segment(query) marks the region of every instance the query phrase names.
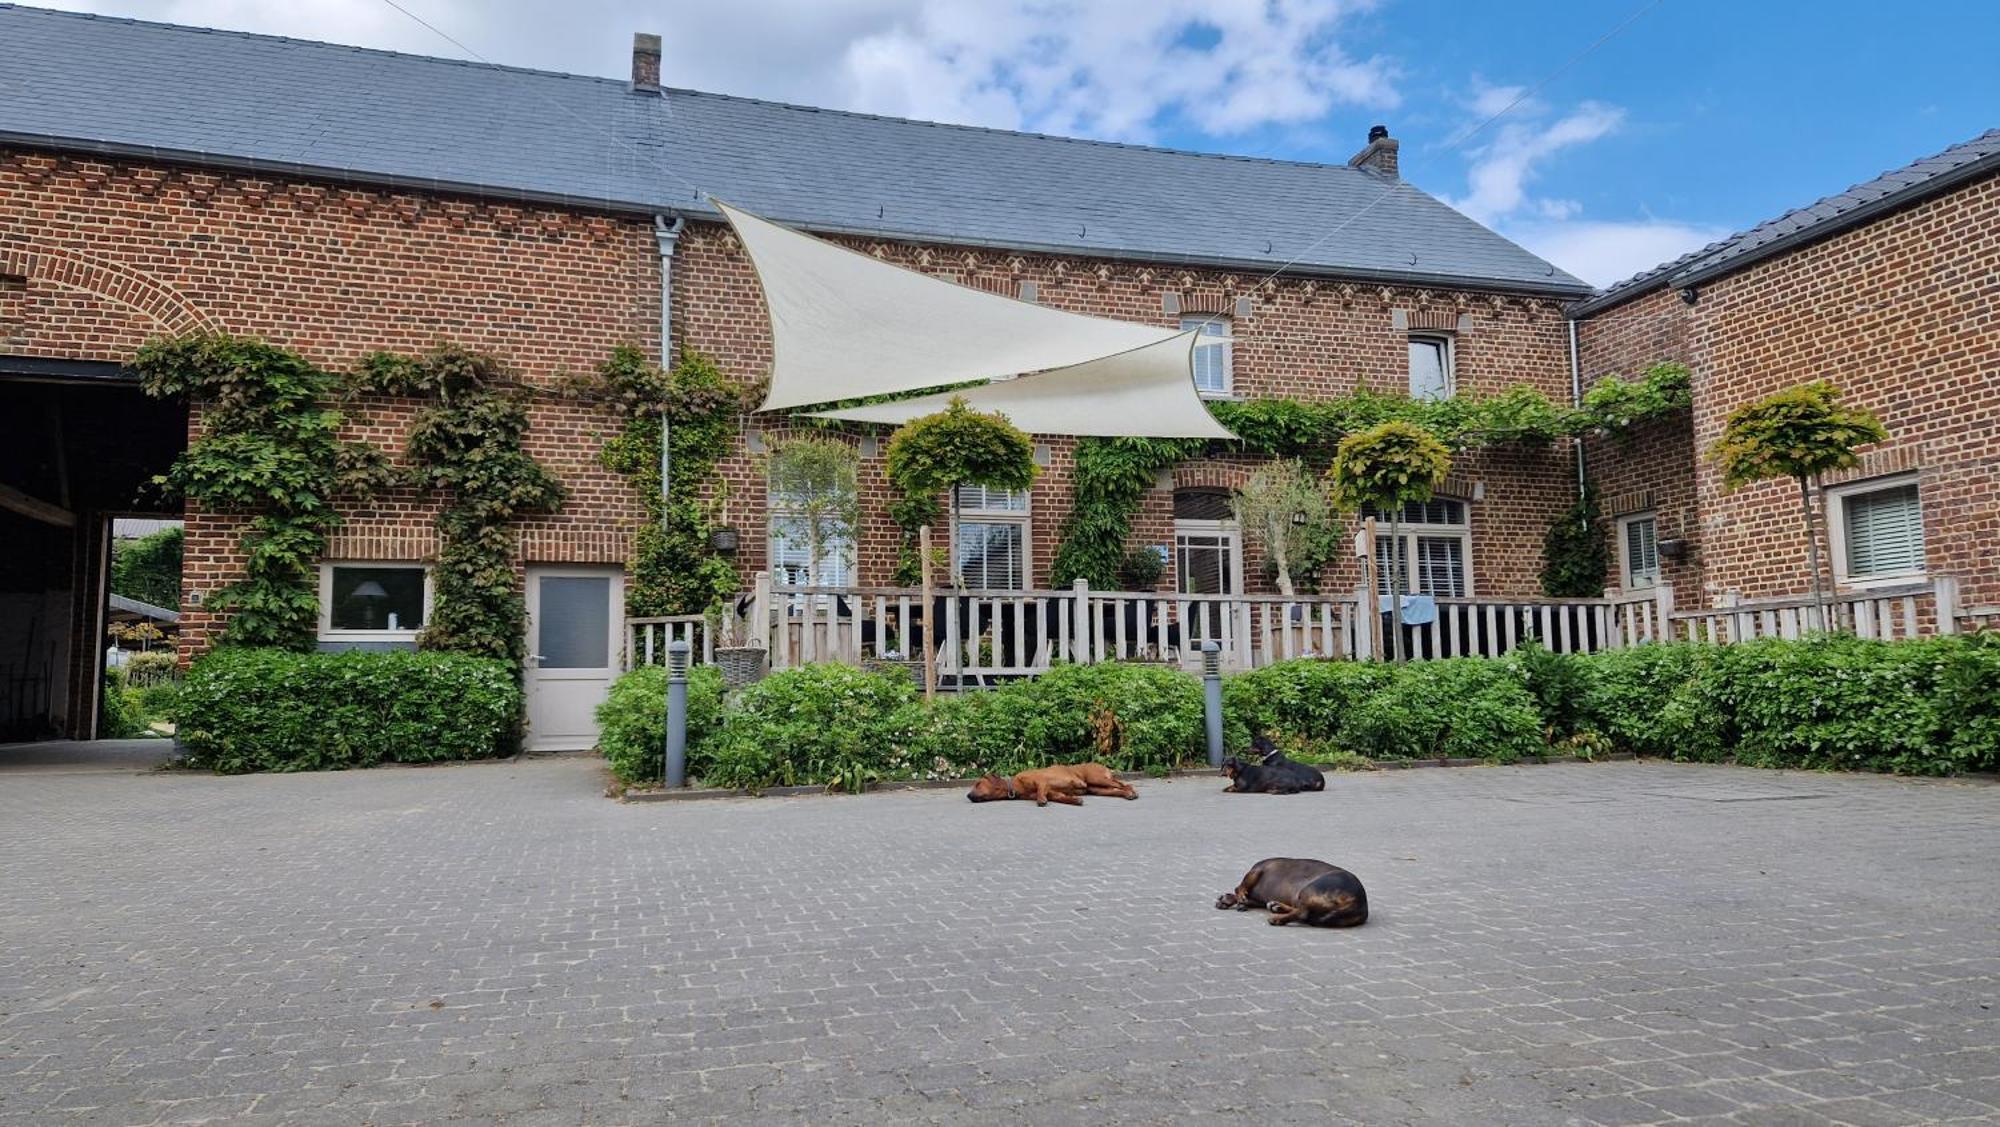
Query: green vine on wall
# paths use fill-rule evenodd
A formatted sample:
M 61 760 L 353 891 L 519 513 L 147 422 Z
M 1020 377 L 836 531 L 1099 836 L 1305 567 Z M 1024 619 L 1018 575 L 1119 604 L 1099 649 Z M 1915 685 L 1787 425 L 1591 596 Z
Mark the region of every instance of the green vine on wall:
M 1550 598 L 1599 597 L 1605 591 L 1609 570 L 1609 551 L 1596 489 L 1587 486 L 1574 504 L 1551 524 L 1544 541 L 1544 564 L 1540 577 L 1543 593 Z
M 366 497 L 391 481 L 386 459 L 372 446 L 337 438 L 342 415 L 324 405 L 337 391 L 337 379 L 291 352 L 253 339 L 210 332 L 148 342 L 133 360 L 146 394 L 156 397 L 184 397 L 201 411 L 202 431 L 156 484 L 209 510 L 250 517 L 242 542 L 246 556 L 243 578 L 208 594 L 205 609 L 229 615 L 217 644 L 309 649 L 315 641 L 318 617 L 317 565 L 330 531 L 340 523 L 334 500 L 343 495 Z
M 1504 445 L 1534 446 L 1591 433 L 1620 435 L 1643 421 L 1686 408 L 1690 402 L 1688 369 L 1678 364 L 1661 364 L 1633 382 L 1611 375 L 1594 385 L 1579 408 L 1562 407 L 1534 388 L 1518 386 L 1489 397 L 1456 396 L 1438 400 L 1419 400 L 1363 388 L 1345 397 L 1309 402 L 1275 398 L 1209 403 L 1211 413 L 1242 440 L 1238 442 L 1135 438 L 1082 438 L 1077 444 L 1073 507 L 1053 562 L 1052 581 L 1060 587 L 1082 577 L 1093 586 L 1115 587 L 1132 517 L 1159 474 L 1179 462 L 1206 454 L 1247 454 L 1325 462 L 1342 438 L 1388 422 L 1407 422 L 1423 428 L 1453 452 Z
M 635 532 L 626 600 L 627 614 L 636 617 L 699 614 L 717 602 L 732 598 L 740 587 L 740 575 L 731 561 L 716 554 L 709 543 L 714 524 L 705 496 L 712 496 L 718 486 L 714 470 L 735 437 L 743 393 L 703 354 L 685 351 L 672 371 L 662 372 L 633 347 L 621 347 L 596 371 L 601 394 L 627 416 L 621 432 L 606 442 L 600 456 L 605 467 L 629 481 L 641 500 L 646 520 Z M 661 412 L 670 423 L 671 497 L 662 496 L 660 466 Z
M 412 422 L 406 446 L 409 484 L 444 492 L 446 499 L 436 521 L 441 543 L 434 575 L 434 607 L 419 639 L 419 648 L 477 654 L 519 662 L 525 653 L 525 606 L 515 574 L 511 523 L 517 516 L 555 511 L 565 496 L 560 482 L 523 449 L 531 393 L 492 357 L 447 345 L 417 358 L 377 352 L 364 357 L 349 379 L 355 392 L 430 399 Z

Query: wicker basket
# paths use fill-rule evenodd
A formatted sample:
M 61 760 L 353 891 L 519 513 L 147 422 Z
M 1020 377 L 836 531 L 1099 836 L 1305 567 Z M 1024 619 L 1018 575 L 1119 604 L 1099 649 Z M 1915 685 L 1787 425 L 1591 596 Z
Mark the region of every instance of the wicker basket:
M 719 647 L 714 650 L 714 660 L 722 674 L 725 690 L 734 691 L 760 680 L 765 676 L 768 666 L 768 652 L 763 647 L 749 646 Z

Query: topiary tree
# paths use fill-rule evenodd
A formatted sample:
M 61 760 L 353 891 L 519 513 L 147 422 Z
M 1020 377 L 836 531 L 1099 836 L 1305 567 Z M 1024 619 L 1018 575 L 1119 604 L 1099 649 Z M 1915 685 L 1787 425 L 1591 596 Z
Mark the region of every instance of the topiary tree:
M 782 504 L 782 518 L 795 536 L 803 540 L 808 552 L 810 584 L 825 583 L 819 569 L 829 546 L 837 546 L 846 562 L 852 563 L 856 527 L 859 519 L 858 482 L 859 456 L 853 446 L 836 438 L 811 435 L 776 441 L 765 461 L 769 496 L 775 504 Z
M 1275 581 L 1282 596 L 1295 595 L 1294 576 L 1305 573 L 1321 563 L 1319 547 L 1334 535 L 1335 516 L 1325 491 L 1299 461 L 1286 458 L 1258 469 L 1232 497 L 1233 512 L 1245 535 L 1262 546 L 1268 561 L 1275 567 Z
M 1721 469 L 1726 492 L 1759 481 L 1788 477 L 1797 480 L 1806 535 L 1814 604 L 1821 631 L 1829 628 L 1820 564 L 1820 536 L 1813 510 L 1812 493 L 1826 471 L 1849 468 L 1859 463 L 1857 447 L 1887 440 L 1887 431 L 1870 411 L 1841 404 L 1838 390 L 1828 381 L 1813 381 L 1737 407 L 1729 415 L 1720 438 L 1711 446 L 1707 457 Z
M 945 410 L 910 421 L 893 433 L 886 451 L 886 471 L 889 480 L 911 501 L 949 490 L 950 527 L 956 529 L 957 487 L 964 484 L 1011 490 L 1028 489 L 1038 472 L 1031 438 L 999 413 L 982 413 L 971 408 L 962 397 L 954 396 Z M 955 552 L 951 568 L 954 585 L 960 585 Z
M 1339 443 L 1327 474 L 1335 504 L 1354 512 L 1365 506 L 1391 513 L 1391 577 L 1392 655 L 1397 662 L 1404 660 L 1401 606 L 1403 566 L 1399 519 L 1405 503 L 1428 501 L 1448 475 L 1452 459 L 1446 446 L 1428 431 L 1412 423 L 1389 421 L 1348 436 Z

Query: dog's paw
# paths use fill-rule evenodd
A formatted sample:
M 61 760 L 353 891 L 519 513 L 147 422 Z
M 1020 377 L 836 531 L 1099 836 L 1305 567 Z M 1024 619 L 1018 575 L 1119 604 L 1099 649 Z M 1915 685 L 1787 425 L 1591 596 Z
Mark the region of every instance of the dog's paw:
M 1230 908 L 1238 906 L 1236 899 L 1233 894 L 1225 893 L 1218 897 L 1214 906 L 1220 910 L 1226 910 Z
M 1272 915 L 1266 922 L 1271 926 L 1283 926 L 1287 921 L 1287 917 L 1276 915 Z

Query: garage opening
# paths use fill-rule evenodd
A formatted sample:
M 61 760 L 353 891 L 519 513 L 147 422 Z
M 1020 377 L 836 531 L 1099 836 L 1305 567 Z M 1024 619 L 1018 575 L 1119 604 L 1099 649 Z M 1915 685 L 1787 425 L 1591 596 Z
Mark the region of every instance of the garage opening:
M 187 407 L 144 397 L 131 373 L 110 363 L 0 355 L 0 552 L 0 742 L 97 738 L 103 734 L 105 669 L 137 644 L 148 651 L 168 640 L 178 615 L 179 587 L 154 578 L 143 599 L 121 594 L 114 608 L 110 577 L 114 541 L 152 536 L 178 524 L 180 505 L 162 496 L 151 480 L 168 469 L 187 443 Z

